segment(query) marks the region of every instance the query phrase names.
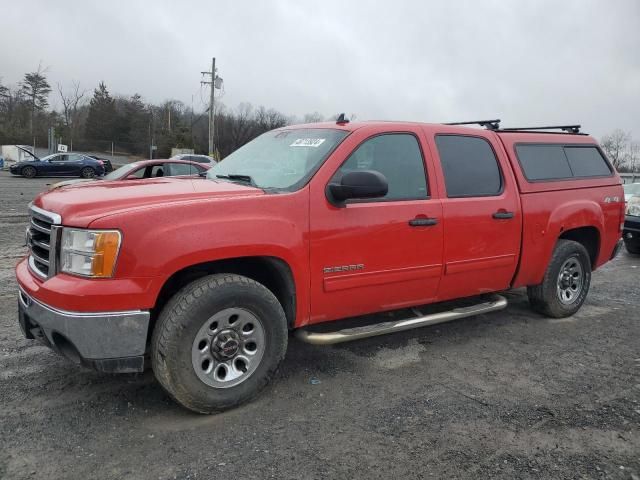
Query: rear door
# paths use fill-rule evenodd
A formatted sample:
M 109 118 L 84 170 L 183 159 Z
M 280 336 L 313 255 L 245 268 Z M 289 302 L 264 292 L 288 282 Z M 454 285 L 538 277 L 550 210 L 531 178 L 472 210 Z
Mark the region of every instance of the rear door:
M 311 184 L 310 211 L 311 323 L 420 304 L 435 299 L 442 269 L 442 231 L 440 199 L 432 197 L 433 180 L 428 179 L 420 130 L 402 131 L 379 134 L 362 129 L 351 135 L 340 148 L 340 156 L 334 155 L 316 176 Z M 329 202 L 325 193 L 328 182 L 337 182 L 347 172 L 355 170 L 376 170 L 385 176 L 389 185 L 389 193 L 383 198 L 349 201 L 341 207 Z
M 522 218 L 519 199 L 514 178 L 504 151 L 492 132 L 479 131 L 474 135 L 451 133 L 443 128 L 442 132 L 435 130 L 430 138 L 437 160 L 436 165 L 442 199 L 444 226 L 444 270 L 438 295 L 439 301 L 480 294 L 509 288 L 517 266 L 519 255 L 522 225 Z
M 79 154 L 69 154 L 67 161 L 67 168 L 65 174 L 77 176 L 80 175 L 80 172 L 83 167 L 88 166 L 95 167 L 96 160 Z

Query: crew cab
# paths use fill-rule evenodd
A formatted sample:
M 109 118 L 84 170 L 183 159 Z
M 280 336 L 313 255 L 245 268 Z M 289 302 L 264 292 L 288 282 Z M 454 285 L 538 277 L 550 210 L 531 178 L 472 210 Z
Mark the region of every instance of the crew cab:
M 107 372 L 138 372 L 150 363 L 158 381 L 176 401 L 195 412 L 212 413 L 247 402 L 267 385 L 285 355 L 290 331 L 300 340 L 316 344 L 330 344 L 428 325 L 505 308 L 508 302 L 498 292 L 526 286 L 532 308 L 548 317 L 569 317 L 581 307 L 589 290 L 592 272 L 613 258 L 620 247 L 625 201 L 620 179 L 593 137 L 580 133 L 577 126 L 501 129 L 498 120 L 454 124 L 431 124 L 400 122 L 348 122 L 342 115 L 337 122 L 284 127 L 261 135 L 209 169 L 206 178 L 158 178 L 137 182 L 97 182 L 91 187 L 53 190 L 39 195 L 30 206 L 29 255 L 15 267 L 19 289 L 19 322 L 27 338 L 36 338 L 76 362 Z M 464 304 L 433 310 L 429 304 L 458 300 Z

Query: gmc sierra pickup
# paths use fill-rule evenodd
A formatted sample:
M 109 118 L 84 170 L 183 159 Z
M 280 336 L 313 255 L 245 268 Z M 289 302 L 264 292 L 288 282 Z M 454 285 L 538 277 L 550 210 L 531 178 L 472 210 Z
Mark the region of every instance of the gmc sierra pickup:
M 267 385 L 285 355 L 290 331 L 303 342 L 329 344 L 423 326 L 505 308 L 507 301 L 495 292 L 526 286 L 532 308 L 549 317 L 566 317 L 576 312 L 585 300 L 593 271 L 617 255 L 624 221 L 624 197 L 620 179 L 593 138 L 579 132 L 578 126 L 501 129 L 497 120 L 476 122 L 486 129 L 454 124 L 387 122 L 350 123 L 341 116 L 336 123 L 290 126 L 263 134 L 211 168 L 205 178 L 157 178 L 133 183 L 125 180 L 67 187 L 41 194 L 32 202 L 27 239 L 30 254 L 15 267 L 19 286 L 19 322 L 26 338 L 36 338 L 77 363 L 107 372 L 141 372 L 149 361 L 158 381 L 175 400 L 190 410 L 211 414 L 248 401 Z M 348 319 L 378 312 L 393 312 L 380 320 L 353 326 Z M 464 298 L 457 306 L 429 313 L 426 305 Z

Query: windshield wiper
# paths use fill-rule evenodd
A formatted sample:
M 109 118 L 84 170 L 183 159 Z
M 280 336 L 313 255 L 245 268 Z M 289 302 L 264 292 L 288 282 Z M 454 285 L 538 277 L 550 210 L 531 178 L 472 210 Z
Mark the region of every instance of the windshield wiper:
M 249 184 L 250 186 L 257 187 L 251 176 L 243 174 L 228 174 L 224 175 L 220 174 L 216 174 L 216 178 L 226 179 L 234 181 L 238 181 Z

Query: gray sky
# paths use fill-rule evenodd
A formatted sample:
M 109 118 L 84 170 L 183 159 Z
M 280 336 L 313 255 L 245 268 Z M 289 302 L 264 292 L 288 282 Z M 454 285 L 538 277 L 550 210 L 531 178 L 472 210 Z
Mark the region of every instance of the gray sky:
M 619 127 L 640 138 L 640 0 L 560 1 L 367 1 L 175 1 L 161 0 L 135 1 L 1 0 L 0 76 L 5 84 L 16 84 L 25 72 L 35 70 L 40 62 L 48 68 L 49 83 L 68 85 L 75 79 L 91 90 L 103 79 L 113 94 L 141 93 L 146 100 L 157 102 L 172 98 L 191 104 L 193 94 L 195 110 L 202 110 L 208 94 L 200 88 L 201 71 L 210 69 L 211 56 L 216 56 L 220 74 L 225 80 L 224 104 L 232 108 L 243 102 L 274 108 L 289 116 L 318 111 L 328 116 L 340 112 L 355 113 L 359 119 L 396 119 L 434 122 L 501 117 L 505 127 L 578 122 L 597 137 Z M 58 105 L 57 95 L 51 94 L 51 104 Z

